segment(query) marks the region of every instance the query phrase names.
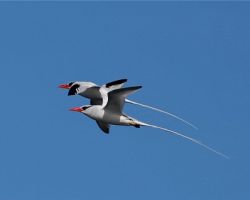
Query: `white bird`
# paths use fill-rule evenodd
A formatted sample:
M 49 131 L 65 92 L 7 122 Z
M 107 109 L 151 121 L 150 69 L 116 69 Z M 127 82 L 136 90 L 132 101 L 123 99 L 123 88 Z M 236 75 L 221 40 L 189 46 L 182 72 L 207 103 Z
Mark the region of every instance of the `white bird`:
M 145 126 L 163 130 L 167 132 L 184 138 L 202 146 L 207 149 L 223 157 L 228 158 L 227 156 L 221 153 L 206 145 L 199 141 L 172 130 L 142 122 L 127 115 L 122 112 L 124 105 L 126 97 L 141 88 L 141 86 L 137 86 L 133 87 L 124 88 L 113 90 L 109 92 L 102 87 L 100 88 L 100 92 L 102 96 L 103 100 L 102 105 L 87 105 L 79 107 L 71 108 L 70 111 L 80 112 L 91 118 L 95 120 L 100 128 L 106 133 L 109 133 L 110 125 L 114 125 L 133 126 L 140 129 L 140 126 Z
M 63 84 L 59 85 L 59 88 L 68 89 L 68 94 L 69 96 L 74 95 L 79 95 L 90 99 L 90 104 L 93 105 L 101 105 L 102 103 L 102 97 L 100 91 L 101 87 L 96 84 L 92 82 L 74 81 L 76 82 L 71 82 L 67 84 Z M 171 113 L 154 107 L 126 99 L 125 98 L 125 102 L 128 103 L 141 106 L 147 108 L 160 112 L 173 117 L 196 129 L 198 129 L 196 126 L 189 122 Z M 106 84 L 102 86 L 102 87 L 108 91 L 113 91 L 111 90 L 122 88 L 125 82 L 127 82 L 127 79 L 122 79 L 114 81 L 113 81 Z

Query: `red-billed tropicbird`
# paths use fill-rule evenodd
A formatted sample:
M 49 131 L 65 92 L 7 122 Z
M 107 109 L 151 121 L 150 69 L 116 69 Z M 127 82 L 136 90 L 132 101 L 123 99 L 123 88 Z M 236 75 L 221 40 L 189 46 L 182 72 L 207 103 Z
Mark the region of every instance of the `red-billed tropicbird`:
M 68 96 L 75 95 L 79 95 L 90 99 L 90 104 L 93 105 L 101 105 L 102 103 L 102 97 L 100 91 L 100 86 L 92 82 L 74 81 L 76 82 L 71 82 L 66 84 L 62 84 L 58 86 L 61 88 L 70 90 L 68 92 Z M 147 105 L 126 99 L 125 98 L 125 102 L 128 103 L 141 106 L 147 108 L 160 112 L 173 117 L 196 129 L 198 129 L 196 126 L 189 122 L 173 114 L 163 110 Z M 127 79 L 122 79 L 114 81 L 113 81 L 106 84 L 101 87 L 105 88 L 108 91 L 113 91 L 111 90 L 122 88 L 125 82 L 127 82 Z
M 122 112 L 124 105 L 126 97 L 141 88 L 141 86 L 134 86 L 136 87 L 131 87 L 118 89 L 110 91 L 109 92 L 103 87 L 100 88 L 100 92 L 103 99 L 102 105 L 87 105 L 79 107 L 72 108 L 69 110 L 73 111 L 80 112 L 91 118 L 95 120 L 100 128 L 106 133 L 110 133 L 109 132 L 110 125 L 114 125 L 133 126 L 140 129 L 140 126 L 145 126 L 163 130 L 169 133 L 182 137 L 195 143 L 223 157 L 228 158 L 227 156 L 219 152 L 197 140 L 172 130 L 142 122 L 127 115 Z

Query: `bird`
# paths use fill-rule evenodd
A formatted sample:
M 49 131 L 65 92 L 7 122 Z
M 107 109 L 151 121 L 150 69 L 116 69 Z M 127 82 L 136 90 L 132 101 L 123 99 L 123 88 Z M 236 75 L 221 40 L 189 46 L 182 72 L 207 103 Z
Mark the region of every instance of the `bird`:
M 90 99 L 90 105 L 101 105 L 102 103 L 102 96 L 100 92 L 100 88 L 106 89 L 107 91 L 111 91 L 115 89 L 119 89 L 123 87 L 124 83 L 126 83 L 128 79 L 121 79 L 110 82 L 109 82 L 101 86 L 99 86 L 93 82 L 79 81 L 70 82 L 65 84 L 61 84 L 58 86 L 59 88 L 68 89 L 68 96 L 77 95 Z M 193 128 L 197 130 L 199 129 L 194 125 L 186 120 L 176 115 L 166 111 L 147 105 L 126 99 L 125 98 L 125 102 L 131 104 L 136 105 L 150 109 L 170 116 L 179 120 Z
M 71 108 L 70 111 L 79 112 L 84 114 L 88 117 L 96 121 L 99 127 L 104 133 L 108 134 L 110 131 L 110 125 L 132 126 L 138 128 L 142 126 L 154 128 L 159 129 L 172 134 L 179 136 L 199 145 L 223 157 L 228 159 L 229 157 L 222 153 L 195 139 L 175 131 L 165 128 L 140 121 L 123 113 L 123 109 L 126 97 L 131 94 L 139 90 L 143 86 L 132 86 L 134 87 L 129 87 L 117 89 L 111 91 L 107 91 L 103 86 L 99 90 L 101 94 L 103 101 L 102 105 L 86 105 L 78 107 Z

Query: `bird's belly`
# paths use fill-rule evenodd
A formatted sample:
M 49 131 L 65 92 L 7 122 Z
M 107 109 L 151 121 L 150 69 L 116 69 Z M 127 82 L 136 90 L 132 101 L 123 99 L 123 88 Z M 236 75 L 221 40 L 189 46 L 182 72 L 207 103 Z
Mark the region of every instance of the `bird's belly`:
M 105 112 L 103 116 L 102 121 L 103 121 L 110 124 L 117 125 L 123 125 L 125 126 L 129 124 L 127 122 L 123 120 L 123 116 L 117 114 L 111 113 L 107 113 Z

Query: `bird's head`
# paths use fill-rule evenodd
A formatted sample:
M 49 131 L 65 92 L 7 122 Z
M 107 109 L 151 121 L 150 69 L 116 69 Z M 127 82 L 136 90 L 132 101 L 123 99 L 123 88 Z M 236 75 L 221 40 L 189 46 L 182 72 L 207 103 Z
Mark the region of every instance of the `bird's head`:
M 90 105 L 84 105 L 86 106 L 75 107 L 70 109 L 70 111 L 78 112 L 85 113 L 85 115 L 88 111 L 87 110 L 92 106 Z
M 71 83 L 61 84 L 57 87 L 64 89 L 70 89 L 71 87 L 75 82 L 69 82 Z
M 59 88 L 67 89 L 69 90 L 68 92 L 68 96 L 70 96 L 80 94 L 80 95 L 86 91 L 88 89 L 97 85 L 91 82 L 86 82 L 74 81 L 76 82 L 71 82 L 67 84 L 63 84 L 59 85 Z

